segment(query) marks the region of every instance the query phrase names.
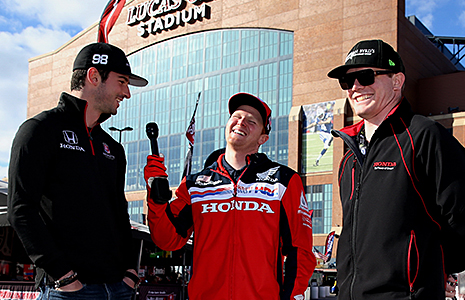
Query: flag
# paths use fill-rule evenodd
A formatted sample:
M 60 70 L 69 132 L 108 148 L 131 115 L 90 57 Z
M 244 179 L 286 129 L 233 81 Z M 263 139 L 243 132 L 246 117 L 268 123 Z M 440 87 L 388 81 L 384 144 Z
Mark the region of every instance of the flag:
M 108 36 L 120 14 L 125 4 L 126 0 L 110 0 L 106 6 L 102 14 L 99 25 L 98 34 L 98 42 L 108 43 Z
M 182 178 L 190 174 L 191 170 L 192 159 L 193 153 L 193 149 L 195 138 L 195 115 L 198 107 L 199 101 L 201 94 L 201 92 L 199 92 L 194 111 L 189 125 L 186 131 L 186 139 L 187 137 L 189 143 L 188 147 L 188 151 L 186 156 Z
M 325 255 L 327 258 L 327 260 L 329 260 L 331 259 L 332 251 L 334 243 L 335 233 L 334 231 L 333 231 L 329 233 L 326 239 L 325 254 Z
M 313 247 L 313 250 L 312 251 L 316 258 L 322 259 L 324 263 L 325 262 L 327 261 L 327 257 L 318 250 L 317 248 Z

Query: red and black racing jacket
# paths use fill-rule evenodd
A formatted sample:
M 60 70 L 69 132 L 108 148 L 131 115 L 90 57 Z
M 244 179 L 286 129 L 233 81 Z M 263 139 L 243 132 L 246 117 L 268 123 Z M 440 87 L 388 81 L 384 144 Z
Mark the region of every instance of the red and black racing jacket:
M 221 163 L 223 155 L 209 167 L 199 173 L 187 176 L 177 189 L 175 200 L 168 204 L 155 204 L 150 198 L 148 217 L 152 238 L 158 247 L 167 250 L 175 250 L 181 248 L 194 231 L 193 264 L 193 276 L 188 286 L 189 298 L 193 300 L 206 299 L 302 299 L 315 266 L 315 258 L 312 252 L 312 226 L 301 179 L 297 173 L 285 166 L 271 161 L 263 154 L 248 155 L 248 165 L 235 184 Z M 286 276 L 283 278 L 283 259 L 286 255 Z
M 453 246 L 461 249 L 465 235 L 465 152 L 463 147 L 444 127 L 425 117 L 413 114 L 407 101 L 403 99 L 378 128 L 370 141 L 366 155 L 362 155 L 359 149 L 357 137 L 363 126 L 363 122 L 333 132 L 334 136 L 341 137 L 349 148 L 342 160 L 339 169 L 340 194 L 343 210 L 343 230 L 339 240 L 337 258 L 339 300 L 356 299 L 444 299 L 445 273 L 457 272 L 465 269 L 464 256 L 453 254 Z

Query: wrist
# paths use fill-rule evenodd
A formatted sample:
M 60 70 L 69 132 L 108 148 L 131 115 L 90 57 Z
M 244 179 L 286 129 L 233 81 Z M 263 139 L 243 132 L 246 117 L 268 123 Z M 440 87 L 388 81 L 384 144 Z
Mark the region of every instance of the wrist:
M 140 279 L 139 276 L 133 273 L 128 270 L 125 273 L 125 277 L 129 278 L 130 280 L 134 282 L 135 286 L 135 287 L 140 283 Z
M 72 271 L 70 272 L 58 280 L 55 281 L 51 283 L 51 286 L 56 289 L 58 289 L 62 287 L 70 284 L 74 282 L 78 279 L 78 275 L 76 272 Z

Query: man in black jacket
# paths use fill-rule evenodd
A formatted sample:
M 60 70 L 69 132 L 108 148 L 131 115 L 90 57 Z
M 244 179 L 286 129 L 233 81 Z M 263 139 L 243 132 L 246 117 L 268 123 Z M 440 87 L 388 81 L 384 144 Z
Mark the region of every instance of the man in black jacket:
M 355 113 L 362 118 L 361 122 L 333 132 L 333 136 L 342 137 L 349 149 L 341 161 L 339 171 L 340 193 L 343 209 L 343 230 L 339 240 L 337 259 L 339 294 L 338 299 L 444 299 L 447 274 L 465 269 L 463 254 L 450 259 L 454 250 L 452 241 L 463 241 L 465 236 L 465 151 L 461 144 L 439 124 L 425 117 L 413 114 L 407 101 L 402 95 L 405 78 L 405 69 L 399 54 L 388 44 L 380 40 L 370 40 L 357 43 L 348 54 L 345 64 L 334 69 L 328 73 L 329 77 L 338 79 L 342 89 L 347 90 L 347 97 Z
M 41 287 L 41 299 L 132 299 L 137 281 L 137 258 L 131 250 L 131 234 L 124 189 L 126 161 L 123 147 L 100 127 L 100 123 L 117 113 L 119 103 L 130 96 L 128 84 L 142 86 L 147 84 L 146 80 L 132 73 L 126 56 L 120 48 L 104 43 L 94 43 L 83 48 L 75 59 L 71 84 L 71 94 L 62 93 L 57 107 L 39 114 L 23 123 L 17 133 L 12 145 L 9 174 L 8 212 L 9 220 L 22 242 L 29 256 L 37 268 L 36 284 Z

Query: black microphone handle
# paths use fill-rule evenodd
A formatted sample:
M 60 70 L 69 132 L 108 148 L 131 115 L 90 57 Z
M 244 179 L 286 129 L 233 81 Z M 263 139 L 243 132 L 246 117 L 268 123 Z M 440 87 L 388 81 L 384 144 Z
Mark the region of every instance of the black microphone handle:
M 150 138 L 151 150 L 153 155 L 159 156 L 159 152 L 157 138 L 155 137 L 150 137 L 149 140 Z
M 167 203 L 171 199 L 172 193 L 169 187 L 169 183 L 167 178 L 161 177 L 153 178 L 151 186 L 150 198 L 156 203 L 162 204 Z M 151 145 L 152 155 L 156 155 L 159 156 L 159 151 L 158 146 L 157 139 L 159 132 L 157 123 L 152 122 L 146 124 L 146 134 L 150 141 Z
M 159 152 L 157 140 L 159 132 L 157 123 L 152 122 L 146 124 L 146 133 L 148 138 L 149 138 L 151 145 L 152 155 L 156 155 L 159 156 Z

